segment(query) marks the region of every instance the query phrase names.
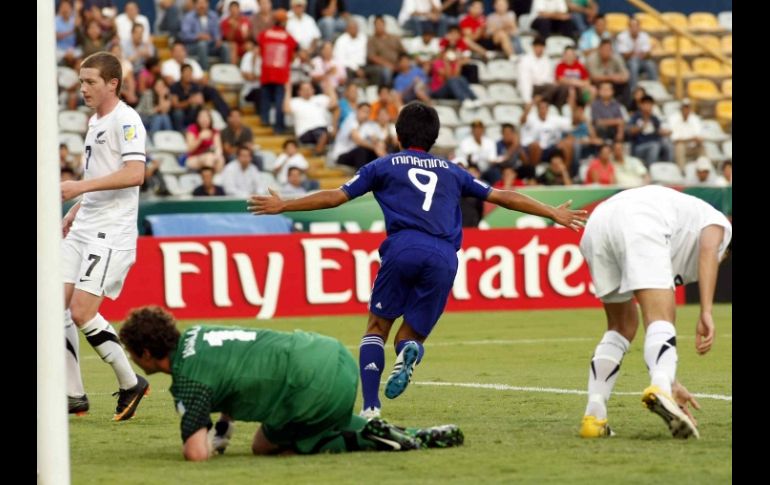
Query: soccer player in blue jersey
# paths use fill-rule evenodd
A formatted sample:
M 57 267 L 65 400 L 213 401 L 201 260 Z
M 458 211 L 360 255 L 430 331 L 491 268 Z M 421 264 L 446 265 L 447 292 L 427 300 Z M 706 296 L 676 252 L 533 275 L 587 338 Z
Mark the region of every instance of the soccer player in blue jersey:
M 331 208 L 372 191 L 384 214 L 387 237 L 380 247 L 381 266 L 376 277 L 370 300 L 367 330 L 361 341 L 359 359 L 364 404 L 361 415 L 370 418 L 380 416 L 379 388 L 384 362 L 384 345 L 395 319 L 403 315 L 404 319 L 394 340 L 397 357 L 393 370 L 386 384 L 385 395 L 391 399 L 403 393 L 410 381 L 415 365 L 421 361 L 424 353 L 423 344 L 444 310 L 457 270 L 457 251 L 461 248 L 462 235 L 460 201 L 462 197 L 473 196 L 512 210 L 550 218 L 557 223 L 577 231 L 586 220 L 587 210 L 569 210 L 570 200 L 554 208 L 514 191 L 494 189 L 473 177 L 461 167 L 428 153 L 437 138 L 440 125 L 436 110 L 420 102 L 411 102 L 401 110 L 396 123 L 397 136 L 403 150 L 377 159 L 364 166 L 339 189 L 320 191 L 298 199 L 284 201 L 272 189 L 269 196 L 254 195 L 249 199 L 248 210 L 256 214 L 276 214 L 288 211 L 304 211 Z

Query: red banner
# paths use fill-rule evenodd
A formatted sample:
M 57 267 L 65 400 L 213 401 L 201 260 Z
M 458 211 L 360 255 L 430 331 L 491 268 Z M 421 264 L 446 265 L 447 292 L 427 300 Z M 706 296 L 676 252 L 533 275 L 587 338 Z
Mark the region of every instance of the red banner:
M 106 300 L 102 307 L 103 316 L 112 320 L 121 320 L 131 308 L 151 304 L 161 305 L 172 310 L 178 318 L 200 318 L 306 316 L 366 313 L 371 288 L 379 263 L 378 249 L 385 233 L 342 233 L 331 235 L 298 234 L 281 236 L 139 238 L 136 263 L 130 271 L 118 301 Z M 462 249 L 458 254 L 458 271 L 447 309 L 451 311 L 577 308 L 599 306 L 599 301 L 594 297 L 589 272 L 578 247 L 580 235 L 565 228 L 531 229 L 466 230 Z M 677 291 L 677 300 L 682 303 L 684 291 Z

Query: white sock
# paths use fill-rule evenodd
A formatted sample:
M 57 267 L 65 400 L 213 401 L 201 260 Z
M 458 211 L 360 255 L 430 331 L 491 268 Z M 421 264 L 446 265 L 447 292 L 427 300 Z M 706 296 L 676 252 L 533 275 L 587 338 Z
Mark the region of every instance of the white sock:
M 607 415 L 606 405 L 618 376 L 622 360 L 630 345 L 629 341 L 618 332 L 611 330 L 606 332 L 595 350 L 589 371 L 588 390 L 588 403 L 586 408 L 585 415 L 592 415 L 599 419 L 605 419 Z
M 70 310 L 65 310 L 64 320 L 65 322 L 65 341 L 66 346 L 65 357 L 66 383 L 66 391 L 68 396 L 75 397 L 79 397 L 85 394 L 79 363 L 79 336 L 76 324 L 72 321 Z
M 84 325 L 81 329 L 88 341 L 104 361 L 111 365 L 117 377 L 120 389 L 125 390 L 135 386 L 138 382 L 135 373 L 130 364 L 123 348 L 119 342 L 117 334 L 110 324 L 98 313 L 95 317 Z
M 675 379 L 678 356 L 676 345 L 676 329 L 672 323 L 660 320 L 651 323 L 647 329 L 645 339 L 644 356 L 651 378 L 651 384 L 659 387 L 665 393 L 671 394 L 671 386 Z

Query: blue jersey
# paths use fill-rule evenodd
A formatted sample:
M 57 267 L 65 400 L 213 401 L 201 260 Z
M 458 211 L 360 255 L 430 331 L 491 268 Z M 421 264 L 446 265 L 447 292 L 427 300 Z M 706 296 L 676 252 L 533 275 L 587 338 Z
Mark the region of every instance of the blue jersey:
M 413 230 L 444 240 L 454 245 L 456 251 L 460 248 L 462 240 L 462 222 L 460 199 L 467 196 L 486 199 L 492 190 L 490 186 L 476 179 L 461 167 L 423 151 L 410 149 L 379 158 L 362 167 L 341 189 L 352 199 L 372 191 L 383 212 L 388 236 L 392 236 L 402 230 Z

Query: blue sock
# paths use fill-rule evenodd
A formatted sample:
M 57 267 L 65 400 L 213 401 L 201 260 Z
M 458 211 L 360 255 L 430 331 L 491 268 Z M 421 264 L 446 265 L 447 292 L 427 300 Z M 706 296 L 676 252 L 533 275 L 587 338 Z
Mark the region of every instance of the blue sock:
M 384 342 L 381 336 L 374 334 L 368 334 L 363 337 L 360 344 L 359 363 L 362 387 L 363 403 L 363 408 L 375 407 L 380 408 L 379 392 L 380 382 L 385 362 L 384 347 Z
M 412 342 L 418 345 L 419 351 L 417 360 L 415 364 L 419 364 L 424 354 L 424 348 L 423 344 L 415 340 L 402 340 L 397 343 L 396 348 L 396 355 L 399 355 L 403 349 L 405 345 Z

